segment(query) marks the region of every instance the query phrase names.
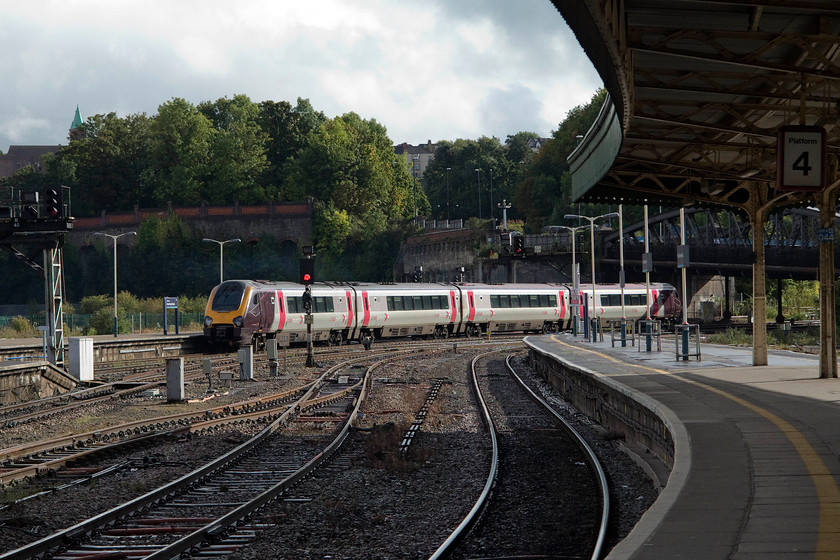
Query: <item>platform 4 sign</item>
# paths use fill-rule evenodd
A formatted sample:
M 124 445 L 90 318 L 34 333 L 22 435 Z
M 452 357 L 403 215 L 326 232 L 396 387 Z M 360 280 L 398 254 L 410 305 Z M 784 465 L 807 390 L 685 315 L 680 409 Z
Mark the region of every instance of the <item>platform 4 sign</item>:
M 826 133 L 824 128 L 816 126 L 784 126 L 779 129 L 777 140 L 777 189 L 785 191 L 818 191 L 824 189 L 826 182 Z

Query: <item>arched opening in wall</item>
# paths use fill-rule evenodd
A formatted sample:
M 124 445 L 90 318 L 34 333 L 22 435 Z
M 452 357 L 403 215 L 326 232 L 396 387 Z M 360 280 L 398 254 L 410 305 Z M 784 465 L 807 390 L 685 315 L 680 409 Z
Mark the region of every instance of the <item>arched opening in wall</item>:
M 278 252 L 279 266 L 286 279 L 291 280 L 295 280 L 297 276 L 299 253 L 298 243 L 291 240 L 285 240 L 280 243 Z

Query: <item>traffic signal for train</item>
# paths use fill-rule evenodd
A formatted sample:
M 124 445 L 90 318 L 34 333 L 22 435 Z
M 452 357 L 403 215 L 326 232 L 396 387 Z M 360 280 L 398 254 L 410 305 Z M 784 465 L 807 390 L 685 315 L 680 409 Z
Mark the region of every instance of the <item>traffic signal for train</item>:
M 301 258 L 300 261 L 300 283 L 306 285 L 310 285 L 315 282 L 314 267 L 314 259 L 308 258 Z
M 520 235 L 514 237 L 513 242 L 513 254 L 516 256 L 525 256 L 524 237 Z
M 53 218 L 61 217 L 63 204 L 62 195 L 62 191 L 60 187 L 50 187 L 45 190 L 44 195 L 44 205 L 46 216 Z

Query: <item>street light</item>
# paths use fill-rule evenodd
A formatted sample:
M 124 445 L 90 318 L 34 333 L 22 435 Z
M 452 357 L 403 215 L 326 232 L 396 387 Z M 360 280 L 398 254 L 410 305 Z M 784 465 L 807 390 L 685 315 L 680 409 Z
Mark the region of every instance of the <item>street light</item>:
M 450 190 L 449 177 L 449 173 L 451 170 L 450 166 L 445 168 L 446 174 L 446 183 L 447 201 L 446 205 L 447 211 L 447 227 L 449 227 L 450 215 Z
M 412 159 L 413 162 L 412 167 L 412 172 L 414 183 L 413 191 L 414 203 L 414 221 L 416 225 L 418 215 L 417 208 L 417 191 L 416 187 L 417 179 L 417 170 L 419 167 L 419 157 L 415 155 Z
M 578 324 L 577 315 L 580 301 L 579 284 L 576 261 L 575 238 L 577 231 L 589 227 L 589 226 L 584 225 L 575 227 L 567 226 L 558 226 L 561 228 L 571 232 L 572 244 L 572 265 L 573 289 L 577 302 L 577 306 L 573 300 L 572 305 L 573 336 L 577 336 L 578 332 Z
M 489 175 L 489 185 L 490 207 L 490 211 L 491 227 L 495 228 L 494 214 L 493 203 L 493 170 L 494 169 L 490 168 Z
M 507 199 L 502 199 L 504 200 L 496 205 L 503 211 L 503 231 L 507 231 L 507 210 L 513 206 L 505 200 Z
M 595 271 L 595 256 L 594 233 L 594 222 L 603 218 L 609 219 L 618 216 L 619 213 L 611 212 L 606 214 L 600 215 L 595 217 L 591 217 L 577 214 L 567 214 L 563 217 L 566 219 L 583 219 L 589 221 L 591 248 L 591 267 L 592 299 L 592 309 L 594 315 L 595 309 L 596 296 Z
M 223 281 L 224 251 L 224 245 L 227 243 L 237 242 L 241 242 L 241 238 L 236 238 L 220 241 L 213 239 L 205 238 L 201 240 L 204 242 L 210 242 L 217 243 L 220 247 L 220 285 Z
M 118 337 L 118 318 L 117 295 L 117 242 L 118 238 L 127 235 L 136 235 L 135 231 L 121 233 L 123 234 L 114 235 L 102 232 L 95 232 L 93 236 L 103 236 L 111 238 L 113 242 L 114 282 L 114 336 Z
M 481 170 L 478 168 L 476 168 L 475 171 L 477 174 L 477 180 L 478 202 L 478 218 L 480 221 L 481 217 L 481 209 L 480 186 L 480 176 Z

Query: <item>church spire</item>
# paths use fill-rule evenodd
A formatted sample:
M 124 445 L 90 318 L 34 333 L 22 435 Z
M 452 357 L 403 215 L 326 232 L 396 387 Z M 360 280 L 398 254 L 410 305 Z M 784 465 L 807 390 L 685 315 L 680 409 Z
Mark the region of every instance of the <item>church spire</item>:
M 81 127 L 83 123 L 82 118 L 80 112 L 79 106 L 77 105 L 75 113 L 69 132 L 69 138 L 71 141 L 80 139 L 82 136 L 82 132 Z

